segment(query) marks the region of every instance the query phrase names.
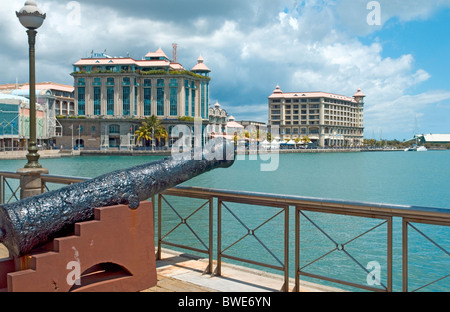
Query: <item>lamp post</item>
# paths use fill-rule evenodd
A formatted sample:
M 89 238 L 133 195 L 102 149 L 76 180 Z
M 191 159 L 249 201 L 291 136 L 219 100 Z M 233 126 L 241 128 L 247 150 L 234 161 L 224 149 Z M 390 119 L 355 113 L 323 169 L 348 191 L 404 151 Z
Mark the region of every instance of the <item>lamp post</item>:
M 33 0 L 27 0 L 23 8 L 19 12 L 15 12 L 20 22 L 27 30 L 29 46 L 29 85 L 30 127 L 30 137 L 28 145 L 28 152 L 27 156 L 28 162 L 25 167 L 18 170 L 18 172 L 21 176 L 20 181 L 21 193 L 21 199 L 41 194 L 43 191 L 42 187 L 41 174 L 48 174 L 48 170 L 43 168 L 38 161 L 40 156 L 38 152 L 36 136 L 36 92 L 35 69 L 35 46 L 37 30 L 43 23 L 47 15 L 41 11 Z
M 24 7 L 18 12 L 16 14 L 20 22 L 27 30 L 29 45 L 29 76 L 30 82 L 29 86 L 30 108 L 30 138 L 28 146 L 28 152 L 27 156 L 28 162 L 24 168 L 39 168 L 43 167 L 38 163 L 39 157 L 36 139 L 36 104 L 35 59 L 35 46 L 37 30 L 43 23 L 47 15 L 41 11 L 33 0 L 27 0 Z

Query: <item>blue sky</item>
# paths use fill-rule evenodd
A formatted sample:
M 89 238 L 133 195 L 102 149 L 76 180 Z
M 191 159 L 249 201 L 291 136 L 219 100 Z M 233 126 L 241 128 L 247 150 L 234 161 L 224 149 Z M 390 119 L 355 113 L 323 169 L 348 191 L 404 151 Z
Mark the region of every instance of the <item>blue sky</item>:
M 217 101 L 238 120 L 255 120 L 268 122 L 268 97 L 278 84 L 283 91 L 323 91 L 352 96 L 359 87 L 367 95 L 365 111 L 365 134 L 366 138 L 409 139 L 416 131 L 422 133 L 450 133 L 450 88 L 447 72 L 449 68 L 450 37 L 447 33 L 450 28 L 450 0 L 378 0 L 381 25 L 369 25 L 366 18 L 373 10 L 367 8 L 369 0 L 213 0 L 131 0 L 126 2 L 117 0 L 75 1 L 37 0 L 38 5 L 47 13 L 47 19 L 39 31 L 37 46 L 37 80 L 73 84 L 72 64 L 92 51 L 101 52 L 105 50 L 112 56 L 131 56 L 139 60 L 148 52 L 162 48 L 170 58 L 173 42 L 178 43 L 178 60 L 187 68 L 192 68 L 201 54 L 212 71 L 210 101 L 212 106 Z M 23 6 L 24 0 L 10 0 L 2 4 L 0 11 L 0 61 L 3 65 L 0 69 L 0 83 L 27 82 L 28 69 L 26 33 L 14 14 Z

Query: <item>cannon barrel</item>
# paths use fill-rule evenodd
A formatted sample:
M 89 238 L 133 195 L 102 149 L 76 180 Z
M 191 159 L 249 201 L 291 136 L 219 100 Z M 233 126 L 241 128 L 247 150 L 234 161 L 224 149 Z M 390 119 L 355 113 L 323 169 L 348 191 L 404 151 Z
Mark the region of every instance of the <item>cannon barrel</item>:
M 37 247 L 46 243 L 64 231 L 71 228 L 75 223 L 88 220 L 93 217 L 95 208 L 122 204 L 126 204 L 132 209 L 138 208 L 140 202 L 203 173 L 216 168 L 226 168 L 234 164 L 234 146 L 224 141 L 214 146 L 216 156 L 218 148 L 220 157 L 212 157 L 211 152 L 202 152 L 200 160 L 180 154 L 149 163 L 122 170 L 118 170 L 95 178 L 32 197 L 10 204 L 0 205 L 0 240 L 8 249 L 11 256 L 20 256 L 25 255 Z

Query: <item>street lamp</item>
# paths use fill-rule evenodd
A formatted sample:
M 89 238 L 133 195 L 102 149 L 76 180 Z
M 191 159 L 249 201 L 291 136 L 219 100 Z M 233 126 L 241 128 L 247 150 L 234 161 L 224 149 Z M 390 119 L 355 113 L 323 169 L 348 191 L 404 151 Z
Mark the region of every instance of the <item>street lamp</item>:
M 43 23 L 47 15 L 41 11 L 33 0 L 27 0 L 23 8 L 18 12 L 16 14 L 20 22 L 27 30 L 29 45 L 29 73 L 30 85 L 29 89 L 30 95 L 30 138 L 28 146 L 28 152 L 27 156 L 28 162 L 25 166 L 25 168 L 42 168 L 38 161 L 39 157 L 36 139 L 36 104 L 35 59 L 35 46 L 37 30 Z

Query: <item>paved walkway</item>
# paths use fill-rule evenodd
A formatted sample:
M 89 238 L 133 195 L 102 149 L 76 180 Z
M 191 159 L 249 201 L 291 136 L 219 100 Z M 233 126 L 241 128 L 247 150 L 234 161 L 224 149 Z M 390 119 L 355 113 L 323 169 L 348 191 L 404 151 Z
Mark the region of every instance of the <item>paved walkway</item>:
M 208 265 L 207 259 L 196 258 L 169 250 L 163 250 L 162 259 L 157 261 L 158 285 L 144 291 L 155 292 L 279 292 L 283 285 L 283 277 L 279 275 L 269 273 L 254 269 L 223 263 L 222 266 L 222 276 L 213 276 L 203 273 Z M 300 287 L 302 292 L 341 292 L 342 290 L 323 286 L 307 282 L 302 282 Z M 292 278 L 289 284 L 289 289 L 291 292 L 295 284 Z
M 170 250 L 164 249 L 162 256 L 162 260 L 158 260 L 156 264 L 158 280 L 157 286 L 142 291 L 147 292 L 279 292 L 283 285 L 283 277 L 279 275 L 269 273 L 258 270 L 225 263 L 222 264 L 222 276 L 214 276 L 204 273 L 208 265 L 207 259 L 199 258 Z M 343 290 L 323 286 L 307 282 L 302 282 L 300 287 L 302 292 L 340 292 Z M 0 243 L 0 259 L 8 257 L 8 250 Z M 289 285 L 289 289 L 291 292 L 296 282 L 291 278 Z

